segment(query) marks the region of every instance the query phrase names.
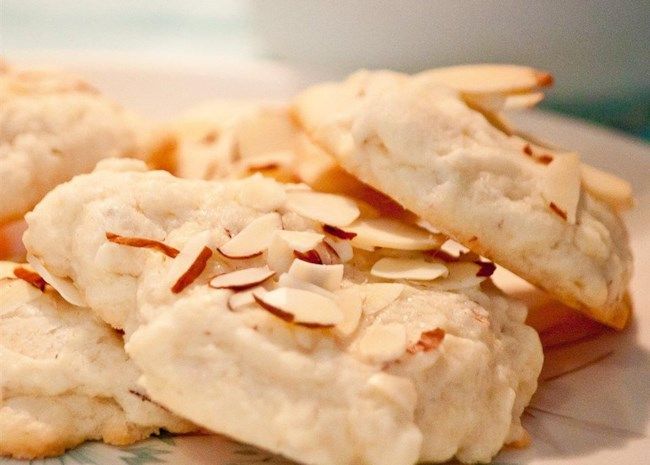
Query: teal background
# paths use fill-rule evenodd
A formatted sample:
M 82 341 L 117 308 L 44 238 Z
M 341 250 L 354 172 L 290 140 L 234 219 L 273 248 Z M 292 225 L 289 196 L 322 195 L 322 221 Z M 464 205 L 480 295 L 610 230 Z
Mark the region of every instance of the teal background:
M 268 8 L 256 8 L 254 2 L 227 0 L 208 1 L 188 0 L 75 1 L 69 0 L 0 0 L 0 50 L 3 55 L 19 52 L 51 50 L 102 51 L 178 56 L 181 63 L 184 56 L 221 56 L 254 59 L 258 58 L 284 60 L 282 53 L 271 51 L 258 27 L 260 10 L 268 15 Z M 646 44 L 646 55 L 633 58 L 644 62 L 634 68 L 647 70 L 639 85 L 632 87 L 612 82 L 613 92 L 589 94 L 588 85 L 584 92 L 567 92 L 568 84 L 560 79 L 556 83 L 556 90 L 549 93 L 541 108 L 559 112 L 618 129 L 650 141 L 650 46 Z M 636 7 L 628 16 L 645 23 L 650 32 L 650 2 L 622 2 L 620 8 Z M 624 50 L 630 36 L 621 31 L 620 37 L 611 37 L 611 45 L 617 50 Z M 562 2 L 547 2 L 549 8 L 562 8 Z M 407 67 L 406 71 L 414 71 L 428 66 L 425 64 Z M 360 63 L 354 67 L 372 66 L 372 63 Z M 632 40 L 645 40 L 647 35 Z M 350 70 L 341 68 L 338 72 L 342 73 Z M 590 70 L 583 70 L 586 77 Z M 638 76 L 632 80 L 639 82 Z

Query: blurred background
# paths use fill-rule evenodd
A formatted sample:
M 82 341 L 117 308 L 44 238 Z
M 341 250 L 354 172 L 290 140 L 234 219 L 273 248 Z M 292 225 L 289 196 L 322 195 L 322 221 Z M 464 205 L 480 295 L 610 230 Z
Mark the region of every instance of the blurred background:
M 300 77 L 300 83 L 340 77 L 358 68 L 388 68 L 412 72 L 436 66 L 476 62 L 505 62 L 526 64 L 550 70 L 556 77 L 556 84 L 541 108 L 557 111 L 621 130 L 650 141 L 650 0 L 554 1 L 548 0 L 528 1 L 494 0 L 470 1 L 437 0 L 367 1 L 356 0 L 320 1 L 281 0 L 256 1 L 140 0 L 55 0 L 0 0 L 0 50 L 4 56 L 24 55 L 82 57 L 97 60 L 127 57 L 142 64 L 168 63 L 181 68 L 199 62 L 249 63 L 273 61 L 286 72 Z M 255 66 L 238 66 L 243 73 L 255 73 Z

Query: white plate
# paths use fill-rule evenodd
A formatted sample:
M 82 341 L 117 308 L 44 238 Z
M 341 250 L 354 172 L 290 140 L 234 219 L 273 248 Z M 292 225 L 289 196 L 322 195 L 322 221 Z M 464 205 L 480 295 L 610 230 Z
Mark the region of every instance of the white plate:
M 638 207 L 626 216 L 636 260 L 636 268 L 632 286 L 632 295 L 635 305 L 635 318 L 630 328 L 622 333 L 610 333 L 553 350 L 547 354 L 546 374 L 552 374 L 584 367 L 542 383 L 523 422 L 533 436 L 533 444 L 528 449 L 504 451 L 495 458 L 493 464 L 572 465 L 647 464 L 650 451 L 649 426 L 650 404 L 650 204 L 650 146 L 608 130 L 554 115 L 537 112 L 517 115 L 517 125 L 542 138 L 579 151 L 588 162 L 615 172 L 631 181 L 636 193 Z M 80 72 L 108 94 L 152 117 L 163 118 L 210 97 L 283 99 L 314 79 L 314 75 L 271 63 L 238 63 L 219 61 L 178 65 L 169 60 L 152 66 L 135 57 L 97 57 L 59 56 L 54 59 L 49 57 L 17 57 L 20 62 L 56 62 Z M 86 444 L 59 458 L 31 462 L 37 464 L 142 465 L 152 463 L 167 463 L 177 465 L 228 465 L 289 462 L 261 451 L 214 436 L 164 437 L 151 439 L 122 449 L 95 443 Z M 0 460 L 1 465 L 25 464 L 20 461 Z

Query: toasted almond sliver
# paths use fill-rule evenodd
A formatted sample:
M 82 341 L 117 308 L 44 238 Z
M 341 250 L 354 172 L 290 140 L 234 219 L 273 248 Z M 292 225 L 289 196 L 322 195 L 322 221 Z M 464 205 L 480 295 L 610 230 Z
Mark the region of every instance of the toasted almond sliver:
M 21 279 L 17 278 L 6 277 L 0 279 L 0 294 L 2 297 L 0 300 L 0 315 L 2 315 L 12 311 L 19 307 L 32 301 L 43 295 L 41 291 L 29 283 Z
M 208 286 L 218 289 L 223 289 L 242 290 L 260 284 L 273 276 L 276 273 L 265 266 L 264 267 L 248 268 L 221 274 L 211 279 Z
M 409 259 L 385 257 L 377 261 L 373 266 L 370 273 L 374 276 L 387 279 L 400 279 L 430 281 L 442 277 L 447 276 L 449 273 L 445 264 L 438 262 L 430 262 L 420 259 Z
M 295 252 L 306 253 L 314 249 L 323 241 L 324 235 L 310 231 L 301 231 L 279 230 L 275 232 L 267 251 L 267 262 L 269 267 L 277 272 L 287 272 L 295 257 Z
M 70 280 L 58 277 L 55 276 L 48 271 L 39 259 L 31 255 L 27 255 L 27 261 L 34 270 L 36 272 L 66 300 L 73 305 L 80 306 L 85 306 L 85 300 L 79 291 Z
M 336 325 L 335 332 L 341 337 L 346 337 L 352 334 L 357 329 L 362 313 L 362 298 L 359 287 L 353 287 L 337 290 L 335 300 L 343 312 L 344 316 L 343 321 Z
M 575 224 L 578 203 L 580 195 L 581 181 L 580 160 L 577 154 L 568 153 L 566 154 L 556 154 L 550 164 L 547 165 L 544 180 L 542 184 L 542 195 L 549 203 L 555 206 L 554 210 L 564 212 L 559 216 L 566 216 L 566 221 L 570 224 Z
M 358 350 L 361 356 L 373 362 L 382 363 L 392 361 L 397 359 L 405 353 L 407 341 L 405 327 L 399 323 L 389 323 L 387 324 L 376 324 L 367 329 L 364 335 L 359 340 Z
M 180 292 L 195 280 L 200 275 L 212 253 L 209 247 L 212 240 L 212 231 L 208 230 L 195 234 L 188 239 L 178 255 L 171 263 L 167 272 L 167 279 L 173 293 Z
M 406 287 L 400 283 L 372 283 L 363 285 L 363 312 L 368 315 L 373 314 L 385 308 L 399 298 L 399 297 Z
M 254 297 L 258 304 L 276 316 L 288 322 L 298 325 L 311 328 L 331 328 L 343 321 L 343 313 L 334 300 L 325 297 L 319 294 L 301 289 L 287 288 L 281 287 L 265 293 L 254 293 Z
M 348 198 L 339 195 L 316 192 L 305 192 L 293 191 L 287 193 L 287 198 L 286 207 L 304 217 L 338 227 L 344 227 L 348 225 L 360 216 L 360 210 L 354 201 Z
M 354 238 L 357 234 L 353 232 L 346 231 L 338 227 L 325 224 L 323 227 L 323 231 L 336 237 L 340 239 L 349 240 Z
M 106 232 L 105 235 L 108 241 L 116 244 L 139 248 L 147 248 L 159 251 L 172 258 L 174 258 L 179 254 L 179 250 L 169 246 L 159 241 L 144 238 L 123 236 L 110 232 Z
M 417 342 L 407 347 L 407 352 L 414 354 L 420 352 L 426 352 L 438 348 L 442 342 L 445 336 L 445 331 L 440 328 L 435 328 L 434 330 L 428 331 L 423 332 Z
M 325 236 L 322 234 L 310 231 L 297 231 L 284 230 L 276 232 L 276 235 L 286 242 L 291 249 L 292 250 L 304 253 L 310 250 L 315 249 Z
M 310 263 L 296 258 L 293 262 L 289 270 L 288 275 L 297 279 L 308 282 L 330 291 L 334 291 L 340 288 L 343 276 L 344 268 L 343 264 L 329 265 L 318 264 Z
M 335 295 L 334 293 L 309 282 L 298 279 L 292 276 L 287 273 L 284 273 L 279 276 L 278 281 L 278 286 L 282 287 L 286 287 L 305 290 L 307 291 L 314 292 L 323 296 L 330 299 L 335 299 Z
M 475 263 L 459 261 L 446 264 L 450 274 L 444 279 L 437 280 L 431 283 L 432 286 L 439 290 L 456 290 L 465 289 L 477 286 L 487 278 L 486 276 L 479 276 L 483 267 Z
M 333 250 L 341 263 L 345 263 L 353 258 L 353 249 L 349 241 L 350 240 L 342 240 L 331 238 L 325 238 L 324 243 L 329 245 Z
M 419 79 L 425 78 L 428 82 L 441 84 L 465 93 L 476 94 L 510 94 L 530 91 L 537 88 L 549 86 L 553 83 L 553 77 L 548 73 L 528 67 L 513 65 L 479 64 L 477 65 L 464 65 L 428 70 L 415 76 Z
M 611 173 L 596 168 L 589 165 L 581 164 L 582 184 L 586 191 L 598 199 L 608 204 L 615 209 L 622 210 L 631 208 L 633 204 L 633 194 L 631 184 Z
M 390 218 L 374 218 L 372 219 L 360 219 L 346 228 L 346 230 L 358 234 L 351 240 L 351 244 L 355 247 L 367 250 L 373 250 L 377 247 L 382 247 L 403 250 L 426 250 L 438 248 L 445 242 L 446 238 L 443 234 L 432 234 L 418 227 Z
M 276 231 L 282 229 L 282 222 L 279 213 L 272 212 L 259 217 L 252 221 L 237 234 L 224 244 L 217 249 L 220 253 L 229 258 L 249 258 L 260 254 L 268 248 Z
M 255 300 L 253 294 L 257 292 L 261 295 L 267 290 L 262 287 L 258 286 L 240 292 L 236 292 L 230 295 L 228 299 L 228 306 L 231 311 L 236 311 L 248 306 L 255 304 Z
M 44 291 L 47 284 L 45 280 L 37 273 L 26 268 L 20 266 L 15 268 L 13 272 L 15 277 L 24 281 L 28 283 L 40 291 Z

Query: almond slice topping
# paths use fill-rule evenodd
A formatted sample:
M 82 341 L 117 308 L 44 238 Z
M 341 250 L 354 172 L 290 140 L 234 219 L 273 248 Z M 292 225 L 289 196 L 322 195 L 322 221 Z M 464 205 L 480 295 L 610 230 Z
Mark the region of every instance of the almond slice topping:
M 167 273 L 168 279 L 171 284 L 171 291 L 174 293 L 179 293 L 192 283 L 204 270 L 209 259 L 212 255 L 212 251 L 209 247 L 211 240 L 211 231 L 208 230 L 194 235 L 188 239 L 179 254 L 172 262 Z
M 359 340 L 358 349 L 361 356 L 373 362 L 380 363 L 390 362 L 399 358 L 405 353 L 407 341 L 405 327 L 399 323 L 372 325 Z
M 345 263 L 353 258 L 353 249 L 349 241 L 350 240 L 339 240 L 331 238 L 327 238 L 322 242 L 329 246 L 336 255 L 341 263 Z
M 252 221 L 237 234 L 224 244 L 218 248 L 219 252 L 228 258 L 250 258 L 259 255 L 268 248 L 276 231 L 282 229 L 282 222 L 279 213 L 272 212 L 259 217 Z
M 557 154 L 551 163 L 547 165 L 544 179 L 541 186 L 544 199 L 548 201 L 551 209 L 560 216 L 564 218 L 569 224 L 575 224 L 577 210 L 581 187 L 581 181 L 580 160 L 577 154 L 569 153 L 565 154 Z
M 363 291 L 364 295 L 363 302 L 363 312 L 368 315 L 374 314 L 385 308 L 397 300 L 406 287 L 400 283 L 372 283 L 363 285 Z
M 582 186 L 591 194 L 598 199 L 608 204 L 615 209 L 624 210 L 632 207 L 633 203 L 633 196 L 631 184 L 613 174 L 596 168 L 589 165 L 581 164 Z
M 373 276 L 388 279 L 399 279 L 429 281 L 442 277 L 447 276 L 449 272 L 446 265 L 440 262 L 429 262 L 422 259 L 411 259 L 386 257 L 377 261 L 373 266 L 370 271 Z
M 315 249 L 321 242 L 324 238 L 324 235 L 309 231 L 294 231 L 283 230 L 276 231 L 267 250 L 267 255 L 266 255 L 268 266 L 276 272 L 284 272 L 288 270 L 296 255 L 296 252 L 303 254 Z
M 335 294 L 332 292 L 308 282 L 301 280 L 289 275 L 288 273 L 282 273 L 278 279 L 278 287 L 286 287 L 305 290 L 319 294 L 329 299 L 335 300 Z
M 344 227 L 350 224 L 359 217 L 360 211 L 357 205 L 353 200 L 339 195 L 316 192 L 310 192 L 292 191 L 287 193 L 287 197 L 286 208 L 295 212 L 304 217 L 337 227 Z
M 342 229 L 332 225 L 324 224 L 323 227 L 323 231 L 336 237 L 340 239 L 347 240 L 351 240 L 358 234 L 354 232 L 345 231 Z
M 310 250 L 306 252 L 299 252 L 294 250 L 294 256 L 299 260 L 313 264 L 319 264 L 317 265 L 324 264 L 319 254 L 316 250 Z
M 446 265 L 449 271 L 449 275 L 444 279 L 435 281 L 431 284 L 437 289 L 442 290 L 454 290 L 465 289 L 477 286 L 487 278 L 486 276 L 479 276 L 482 272 L 482 266 L 475 264 L 477 263 L 458 261 L 460 262 L 447 263 Z
M 108 241 L 116 244 L 140 248 L 147 248 L 159 251 L 172 258 L 174 258 L 179 254 L 179 250 L 163 243 L 155 240 L 137 237 L 129 237 L 123 236 L 110 232 L 106 232 L 106 237 Z
M 276 232 L 276 235 L 280 237 L 292 250 L 304 253 L 316 248 L 325 237 L 325 235 L 310 231 L 297 231 L 284 230 Z
M 288 275 L 296 279 L 311 283 L 315 285 L 330 291 L 334 291 L 340 288 L 343 276 L 344 266 L 340 264 L 329 265 L 316 264 L 297 259 L 293 261 L 289 270 Z
M 32 286 L 40 290 L 40 291 L 44 291 L 47 283 L 39 274 L 33 271 L 27 269 L 23 267 L 15 267 L 13 273 L 15 277 L 24 281 L 28 283 Z
M 465 93 L 476 94 L 507 94 L 529 92 L 534 89 L 552 85 L 553 77 L 549 73 L 529 67 L 513 65 L 485 64 L 464 65 L 440 68 L 425 71 L 415 76 L 425 79 L 429 82 L 439 83 Z
M 42 292 L 30 283 L 18 278 L 5 277 L 0 279 L 0 294 L 2 295 L 2 299 L 0 299 L 0 315 L 12 311 L 17 308 L 34 300 L 42 295 Z
M 374 218 L 370 219 L 361 219 L 350 225 L 346 230 L 357 234 L 350 242 L 355 247 L 371 251 L 378 247 L 390 248 L 402 250 L 426 250 L 438 248 L 446 241 L 446 237 L 441 234 L 432 234 L 418 227 L 390 218 Z
M 428 331 L 422 333 L 419 340 L 414 344 L 407 347 L 406 351 L 412 354 L 420 352 L 426 352 L 438 348 L 442 342 L 445 336 L 445 331 L 440 328 L 435 328 L 434 330 Z
M 282 287 L 262 294 L 257 292 L 253 294 L 257 303 L 266 310 L 285 321 L 298 325 L 310 328 L 332 328 L 343 321 L 343 313 L 334 300 L 327 298 L 320 294 L 300 289 Z
M 228 306 L 231 311 L 236 311 L 248 306 L 255 304 L 255 299 L 253 295 L 255 293 L 263 294 L 267 290 L 260 286 L 254 287 L 240 292 L 236 292 L 230 295 L 228 299 Z
M 39 259 L 31 255 L 27 255 L 27 261 L 34 270 L 39 275 L 60 294 L 63 299 L 76 306 L 85 306 L 85 300 L 79 290 L 74 285 L 71 280 L 58 277 L 55 276 L 48 271 Z
M 352 334 L 357 329 L 362 313 L 362 297 L 357 286 L 338 290 L 335 295 L 336 302 L 343 312 L 344 318 L 335 328 L 336 334 L 342 337 L 346 337 Z
M 216 276 L 209 281 L 209 286 L 218 289 L 243 290 L 260 284 L 275 275 L 275 272 L 264 266 L 265 267 L 248 268 L 225 273 Z

